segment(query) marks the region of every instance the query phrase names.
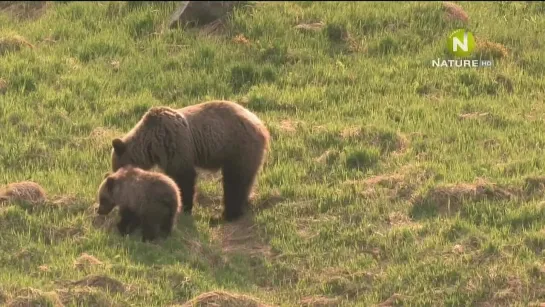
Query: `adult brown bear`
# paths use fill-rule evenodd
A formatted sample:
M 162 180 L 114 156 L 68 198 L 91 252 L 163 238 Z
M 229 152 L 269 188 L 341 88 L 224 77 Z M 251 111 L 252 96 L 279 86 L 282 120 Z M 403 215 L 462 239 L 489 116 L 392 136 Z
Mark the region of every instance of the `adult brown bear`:
M 242 216 L 249 202 L 249 197 L 257 175 L 261 169 L 266 154 L 269 149 L 270 135 L 268 129 L 257 116 L 242 106 L 230 101 L 210 101 L 178 109 L 161 106 L 150 108 L 132 130 L 123 137 L 112 140 L 112 171 L 126 165 L 132 165 L 145 169 L 157 166 L 176 182 L 181 192 L 184 213 L 191 214 L 194 199 L 197 174 L 196 168 L 217 171 L 221 169 L 223 177 L 224 203 L 223 218 L 227 221 L 233 221 Z

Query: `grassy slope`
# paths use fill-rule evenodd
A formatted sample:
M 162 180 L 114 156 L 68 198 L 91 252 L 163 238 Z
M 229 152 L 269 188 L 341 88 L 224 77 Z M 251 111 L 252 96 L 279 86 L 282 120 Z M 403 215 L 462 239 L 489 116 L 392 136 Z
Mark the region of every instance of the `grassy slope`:
M 42 17 L 27 21 L 15 21 L 0 13 L 0 37 L 19 33 L 35 46 L 0 56 L 0 77 L 7 81 L 7 91 L 0 99 L 0 175 L 3 183 L 32 179 L 43 185 L 51 196 L 71 195 L 71 200 L 63 205 L 28 209 L 14 204 L 0 208 L 0 289 L 5 297 L 16 297 L 20 289 L 29 287 L 46 292 L 69 287 L 63 283 L 93 274 L 105 275 L 131 286 L 119 293 L 85 289 L 64 296 L 80 302 L 96 301 L 150 305 L 180 304 L 200 293 L 217 289 L 248 294 L 268 303 L 293 305 L 309 297 L 335 298 L 367 305 L 392 298 L 406 305 L 534 302 L 545 299 L 542 252 L 545 247 L 545 208 L 539 199 L 509 199 L 492 188 L 489 197 L 472 197 L 461 205 L 452 199 L 454 215 L 437 215 L 444 206 L 444 195 L 464 194 L 462 185 L 440 189 L 447 184 L 473 184 L 477 178 L 520 189 L 526 176 L 539 175 L 545 165 L 544 72 L 545 7 L 539 3 L 463 3 L 470 17 L 469 28 L 479 37 L 505 45 L 511 56 L 497 61 L 495 69 L 431 69 L 430 60 L 443 55 L 444 38 L 461 24 L 444 21 L 440 3 L 264 3 L 235 15 L 224 34 L 207 37 L 180 30 L 160 31 L 174 4 L 133 6 L 122 3 L 55 3 Z M 109 168 L 110 139 L 130 129 L 151 105 L 183 106 L 209 99 L 238 100 L 265 120 L 273 135 L 272 151 L 259 183 L 257 204 L 273 199 L 255 211 L 255 227 L 238 229 L 240 242 L 220 241 L 230 233 L 226 226 L 210 227 L 207 220 L 220 211 L 221 190 L 217 181 L 201 180 L 201 188 L 210 200 L 196 205 L 193 229 L 190 219 L 182 219 L 174 236 L 157 246 L 142 244 L 138 237 L 122 239 L 115 234 L 93 226 L 93 216 L 89 210 L 104 172 Z M 76 269 L 72 264 L 82 253 L 92 254 L 105 264 Z M 328 25 L 323 31 L 305 33 L 293 28 L 299 23 L 321 21 Z M 336 39 L 343 27 L 352 35 L 352 43 Z M 511 94 L 497 76 L 509 79 L 515 89 Z M 460 121 L 459 115 L 475 112 L 489 113 Z M 250 44 L 231 41 L 238 34 L 244 34 Z

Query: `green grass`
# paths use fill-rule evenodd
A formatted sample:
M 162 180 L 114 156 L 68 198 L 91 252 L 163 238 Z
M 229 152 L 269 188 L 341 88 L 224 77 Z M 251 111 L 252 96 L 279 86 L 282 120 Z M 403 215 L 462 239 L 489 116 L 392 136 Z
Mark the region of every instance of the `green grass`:
M 480 39 L 501 44 L 510 52 L 506 58 L 496 58 L 493 69 L 432 69 L 431 60 L 445 55 L 446 36 L 463 24 L 445 20 L 441 3 L 271 2 L 237 10 L 221 33 L 205 37 L 194 30 L 168 30 L 163 27 L 176 3 L 135 5 L 122 2 L 54 3 L 39 17 L 18 20 L 0 12 L 0 37 L 21 36 L 34 46 L 0 45 L 0 173 L 2 184 L 30 179 L 41 184 L 52 198 L 71 196 L 60 205 L 26 206 L 5 203 L 0 209 L 0 303 L 27 296 L 37 301 L 60 299 L 66 306 L 89 305 L 163 306 L 183 303 L 202 293 L 217 290 L 245 294 L 267 304 L 297 306 L 312 299 L 335 301 L 339 304 L 366 306 L 386 301 L 404 305 L 525 305 L 545 300 L 545 209 L 538 177 L 532 191 L 525 184 L 527 178 L 541 175 L 545 166 L 545 107 L 544 4 L 537 2 L 462 3 L 469 16 L 468 28 Z M 156 244 L 142 244 L 138 236 L 123 239 L 113 231 L 96 226 L 91 208 L 104 173 L 109 170 L 111 139 L 128 131 L 151 105 L 166 105 L 178 108 L 212 99 L 231 99 L 244 105 L 264 119 L 272 134 L 272 149 L 258 183 L 253 220 L 233 225 L 209 226 L 209 219 L 220 214 L 222 192 L 218 181 L 203 178 L 198 185 L 208 200 L 196 204 L 193 218 L 181 218 L 173 237 Z M 69 285 L 91 275 L 107 276 L 125 285 L 121 291 Z M 102 264 L 74 267 L 74 262 L 84 252 L 97 258 Z M 297 24 L 324 21 L 323 30 L 306 32 L 294 28 Z M 248 39 L 248 45 L 232 41 L 239 33 Z M 462 119 L 460 114 L 486 113 Z

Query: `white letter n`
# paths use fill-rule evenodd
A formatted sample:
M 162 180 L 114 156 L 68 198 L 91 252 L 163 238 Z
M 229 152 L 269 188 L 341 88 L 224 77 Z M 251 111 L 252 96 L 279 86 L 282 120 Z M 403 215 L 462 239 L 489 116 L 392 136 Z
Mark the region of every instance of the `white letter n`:
M 467 52 L 468 50 L 468 35 L 466 31 L 464 34 L 464 39 L 463 44 L 457 37 L 453 37 L 453 50 L 455 53 L 458 49 L 459 46 L 462 50 Z

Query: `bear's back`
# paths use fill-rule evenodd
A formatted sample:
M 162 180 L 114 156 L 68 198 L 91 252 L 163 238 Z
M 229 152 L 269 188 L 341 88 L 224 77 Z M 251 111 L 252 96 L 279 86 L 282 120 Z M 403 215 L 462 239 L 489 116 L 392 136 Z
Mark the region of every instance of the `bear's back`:
M 246 151 L 251 151 L 255 147 L 259 147 L 264 143 L 268 142 L 269 135 L 267 129 L 259 118 L 247 109 L 231 101 L 215 100 L 185 107 L 177 110 L 186 117 L 192 133 L 198 166 L 210 169 L 217 169 L 226 161 L 240 156 L 241 152 Z
M 140 213 L 143 213 L 149 210 L 159 209 L 163 209 L 163 206 L 153 208 L 148 206 L 156 204 L 179 204 L 181 200 L 177 187 L 173 180 L 169 177 L 161 173 L 149 171 L 145 171 L 137 168 L 130 168 L 123 171 L 117 179 L 122 183 L 118 191 L 119 195 L 123 201 L 121 205 L 126 206 Z

